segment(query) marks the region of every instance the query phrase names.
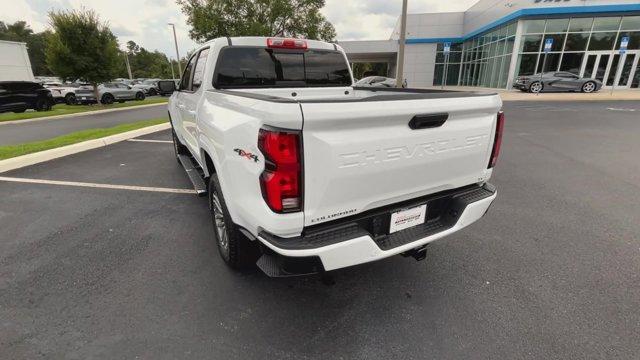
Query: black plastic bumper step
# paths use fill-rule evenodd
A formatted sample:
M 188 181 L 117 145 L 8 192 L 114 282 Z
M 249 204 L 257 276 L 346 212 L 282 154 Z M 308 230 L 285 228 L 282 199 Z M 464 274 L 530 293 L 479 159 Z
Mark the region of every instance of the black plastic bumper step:
M 310 275 L 324 272 L 321 261 L 318 257 L 286 257 L 270 252 L 262 255 L 256 263 L 257 267 L 270 277 L 286 277 Z
M 186 155 L 178 155 L 178 159 L 184 168 L 198 196 L 207 196 L 207 188 L 203 178 L 190 157 Z

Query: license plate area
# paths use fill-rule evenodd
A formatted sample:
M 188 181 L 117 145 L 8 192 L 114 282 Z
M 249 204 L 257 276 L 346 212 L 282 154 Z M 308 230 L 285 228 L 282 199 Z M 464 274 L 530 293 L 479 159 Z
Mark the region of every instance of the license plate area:
M 418 206 L 407 208 L 391 213 L 390 217 L 389 234 L 390 234 L 416 226 L 424 224 L 426 218 L 427 210 L 427 204 L 423 204 Z

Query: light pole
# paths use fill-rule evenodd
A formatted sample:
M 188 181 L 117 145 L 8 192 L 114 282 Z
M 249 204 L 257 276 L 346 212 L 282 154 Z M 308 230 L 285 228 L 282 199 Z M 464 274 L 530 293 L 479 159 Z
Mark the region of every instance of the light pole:
M 132 77 L 132 73 L 128 57 L 128 52 L 124 51 L 123 50 L 124 57 L 125 55 L 125 60 L 126 66 L 128 73 L 130 81 L 131 80 L 133 79 Z
M 173 30 L 174 41 L 175 45 L 177 60 L 178 67 L 179 73 L 178 71 L 180 77 L 182 73 L 182 71 L 180 61 L 180 57 L 178 49 L 177 37 L 176 35 L 175 24 L 173 23 L 168 23 L 168 25 L 172 26 Z
M 169 57 L 168 60 L 170 67 L 172 75 L 172 80 L 175 80 L 175 75 L 173 66 L 172 62 Z
M 396 87 L 398 88 L 402 87 L 403 81 L 403 73 L 404 57 L 405 45 L 406 31 L 407 9 L 407 0 L 403 0 L 402 9 L 400 29 L 399 43 L 399 47 L 397 60 L 396 73 Z

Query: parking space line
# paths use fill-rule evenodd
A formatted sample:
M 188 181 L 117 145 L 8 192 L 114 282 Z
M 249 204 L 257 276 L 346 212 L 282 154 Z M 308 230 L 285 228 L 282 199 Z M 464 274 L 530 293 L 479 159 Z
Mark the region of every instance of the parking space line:
M 168 140 L 163 140 L 145 139 L 129 139 L 127 141 L 136 142 L 140 142 L 159 143 L 172 143 L 172 141 Z
M 69 186 L 93 188 L 98 188 L 122 190 L 155 192 L 185 194 L 195 194 L 195 190 L 191 189 L 166 188 L 123 185 L 119 185 L 95 183 L 50 180 L 26 178 L 8 177 L 4 177 L 0 176 L 0 181 L 22 183 L 41 184 L 52 185 Z

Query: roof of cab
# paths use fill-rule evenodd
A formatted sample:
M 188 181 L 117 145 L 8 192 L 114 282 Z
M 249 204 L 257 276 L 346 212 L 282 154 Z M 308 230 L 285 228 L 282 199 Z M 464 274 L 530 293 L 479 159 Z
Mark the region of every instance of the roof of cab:
M 231 46 L 266 46 L 268 37 L 254 37 L 233 37 L 212 39 L 206 43 L 211 43 L 218 40 L 227 39 L 230 43 Z M 333 50 L 338 48 L 335 44 L 322 41 L 305 39 L 300 39 L 307 41 L 307 49 L 318 49 Z

